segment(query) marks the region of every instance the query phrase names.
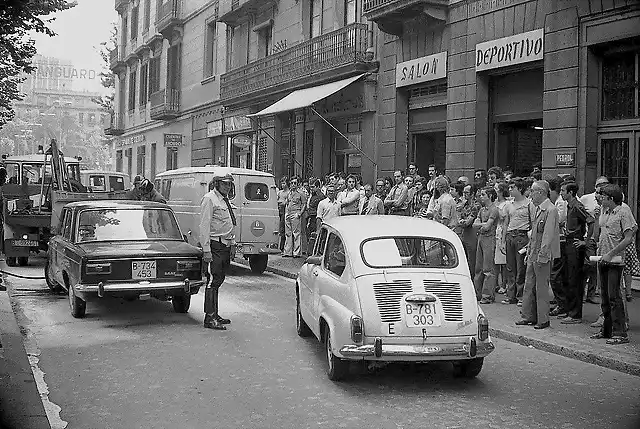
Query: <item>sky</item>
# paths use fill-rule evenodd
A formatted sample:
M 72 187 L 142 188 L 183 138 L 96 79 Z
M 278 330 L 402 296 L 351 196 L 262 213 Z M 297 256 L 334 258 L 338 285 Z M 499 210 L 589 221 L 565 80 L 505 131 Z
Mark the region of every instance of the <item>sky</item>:
M 114 7 L 114 0 L 77 0 L 77 6 L 68 10 L 52 14 L 57 19 L 49 26 L 57 35 L 53 37 L 35 33 L 32 37 L 36 42 L 36 47 L 39 54 L 69 60 L 73 63 L 79 74 L 81 69 L 95 70 L 96 79 L 75 79 L 73 85 L 74 89 L 105 92 L 101 85 L 98 74 L 102 68 L 102 61 L 95 48 L 99 47 L 100 43 L 109 39 L 112 24 L 119 18 Z M 89 76 L 88 72 L 85 76 Z

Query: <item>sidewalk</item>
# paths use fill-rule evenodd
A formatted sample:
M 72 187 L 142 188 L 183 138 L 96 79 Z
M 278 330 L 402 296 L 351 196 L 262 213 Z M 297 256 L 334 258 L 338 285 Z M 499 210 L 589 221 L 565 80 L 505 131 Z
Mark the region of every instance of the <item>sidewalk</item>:
M 23 342 L 23 338 L 17 323 L 11 304 L 8 292 L 3 290 L 0 294 L 0 428 L 5 429 L 51 429 L 36 383 Z
M 552 353 L 638 376 L 640 376 L 640 295 L 634 287 L 634 300 L 628 304 L 630 316 L 629 336 L 631 340 L 629 344 L 613 346 L 606 345 L 604 340 L 593 340 L 588 337 L 599 330 L 588 326 L 597 319 L 600 312 L 600 305 L 585 303 L 583 311 L 584 322 L 579 325 L 560 325 L 558 318 L 551 318 L 551 327 L 543 330 L 535 330 L 530 326 L 516 326 L 515 321 L 519 319 L 519 308 L 514 305 L 503 305 L 498 302 L 504 297 L 497 295 L 496 304 L 484 305 L 482 307 L 490 322 L 490 333 L 494 337 L 532 347 Z M 278 255 L 269 257 L 267 271 L 286 277 L 295 279 L 299 268 L 303 265 L 305 258 L 283 258 Z M 249 264 L 244 259 L 236 258 L 236 262 L 245 265 Z

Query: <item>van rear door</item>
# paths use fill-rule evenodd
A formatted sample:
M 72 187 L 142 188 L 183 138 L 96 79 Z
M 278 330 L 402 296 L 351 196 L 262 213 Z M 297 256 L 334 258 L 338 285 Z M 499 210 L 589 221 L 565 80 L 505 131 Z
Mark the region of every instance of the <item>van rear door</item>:
M 240 243 L 254 243 L 262 245 L 278 241 L 273 231 L 278 231 L 278 226 L 279 218 L 277 206 L 277 198 L 275 190 L 275 183 L 273 177 L 268 177 L 245 175 L 240 175 L 239 186 L 236 187 L 237 196 L 236 201 L 242 205 L 242 223 L 239 229 L 240 237 L 236 240 Z

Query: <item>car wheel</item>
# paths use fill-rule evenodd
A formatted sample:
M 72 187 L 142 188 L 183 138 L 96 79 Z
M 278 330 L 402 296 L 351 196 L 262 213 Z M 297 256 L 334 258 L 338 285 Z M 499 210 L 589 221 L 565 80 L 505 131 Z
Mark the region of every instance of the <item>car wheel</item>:
M 304 320 L 301 313 L 299 299 L 298 297 L 296 308 L 296 321 L 297 333 L 299 337 L 309 337 L 312 333 L 309 327 Z
M 6 264 L 11 267 L 15 267 L 18 265 L 17 258 L 15 257 L 6 257 Z
M 21 266 L 27 266 L 28 264 L 28 257 L 18 257 L 18 265 Z
M 56 281 L 52 279 L 49 270 L 49 262 L 48 259 L 45 263 L 44 270 L 44 275 L 46 283 L 49 288 L 52 292 L 57 293 L 61 292 L 62 288 L 61 287 Z
M 182 295 L 180 296 L 176 296 L 172 297 L 172 303 L 175 313 L 187 313 L 190 307 L 191 295 Z
M 249 264 L 252 272 L 256 274 L 262 274 L 266 270 L 268 261 L 268 255 L 250 255 L 249 258 Z
M 325 346 L 327 357 L 327 374 L 329 379 L 333 381 L 339 381 L 345 378 L 348 373 L 349 366 L 348 362 L 343 360 L 336 357 L 332 350 L 331 337 L 327 326 L 325 342 Z
M 85 317 L 86 311 L 86 302 L 75 295 L 75 292 L 72 286 L 69 286 L 68 289 L 69 302 L 71 313 L 74 318 L 81 318 Z
M 483 365 L 484 358 L 474 358 L 476 359 L 465 360 L 453 362 L 453 370 L 454 376 L 459 377 L 470 378 L 474 378 L 479 375 L 482 369 Z

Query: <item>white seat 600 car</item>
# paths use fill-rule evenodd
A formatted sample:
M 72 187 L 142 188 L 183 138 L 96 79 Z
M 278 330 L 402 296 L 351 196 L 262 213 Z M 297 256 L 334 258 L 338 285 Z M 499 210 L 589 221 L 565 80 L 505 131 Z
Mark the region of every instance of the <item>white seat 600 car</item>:
M 297 333 L 302 337 L 314 335 L 325 345 L 328 377 L 332 380 L 339 380 L 348 375 L 349 361 L 395 362 L 400 361 L 420 362 L 437 360 L 453 362 L 454 376 L 475 377 L 481 372 L 484 358 L 495 349 L 489 334 L 488 321 L 478 303 L 461 241 L 455 233 L 439 223 L 425 219 L 394 216 L 346 216 L 328 220 L 318 232 L 313 253 L 301 268 L 296 283 L 297 313 Z

